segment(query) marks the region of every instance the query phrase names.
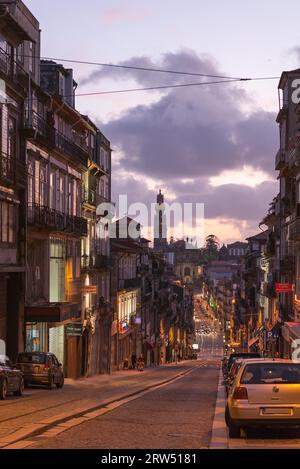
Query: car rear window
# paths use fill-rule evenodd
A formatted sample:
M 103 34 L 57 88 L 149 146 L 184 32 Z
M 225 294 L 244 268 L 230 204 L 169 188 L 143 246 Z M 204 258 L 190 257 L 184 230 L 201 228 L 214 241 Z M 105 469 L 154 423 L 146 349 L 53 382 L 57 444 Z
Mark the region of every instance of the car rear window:
M 241 380 L 241 384 L 300 384 L 300 364 L 285 364 L 281 363 L 267 364 L 260 364 L 250 364 L 246 366 L 242 375 Z
M 20 354 L 19 353 L 17 362 L 20 363 L 26 363 L 45 364 L 46 362 L 46 358 L 48 357 L 44 354 Z

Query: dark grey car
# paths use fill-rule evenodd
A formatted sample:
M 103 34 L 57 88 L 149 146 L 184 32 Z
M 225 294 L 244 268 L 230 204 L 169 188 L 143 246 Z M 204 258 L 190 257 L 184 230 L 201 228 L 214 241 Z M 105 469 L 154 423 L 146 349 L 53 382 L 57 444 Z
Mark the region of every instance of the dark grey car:
M 10 392 L 11 393 L 21 396 L 24 390 L 24 381 L 22 372 L 14 366 L 7 356 L 0 356 L 0 400 L 5 400 Z

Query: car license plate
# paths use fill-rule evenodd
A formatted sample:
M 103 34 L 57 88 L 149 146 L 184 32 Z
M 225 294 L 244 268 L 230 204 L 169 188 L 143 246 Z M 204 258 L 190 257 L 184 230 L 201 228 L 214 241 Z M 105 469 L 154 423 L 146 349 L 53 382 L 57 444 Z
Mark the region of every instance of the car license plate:
M 291 408 L 262 408 L 261 410 L 263 415 L 292 415 L 293 413 L 293 409 Z

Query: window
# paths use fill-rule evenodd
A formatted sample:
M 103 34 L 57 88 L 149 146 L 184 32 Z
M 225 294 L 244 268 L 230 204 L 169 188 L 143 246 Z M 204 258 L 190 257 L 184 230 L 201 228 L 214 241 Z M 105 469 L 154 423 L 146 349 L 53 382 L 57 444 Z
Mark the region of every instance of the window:
M 17 48 L 17 57 L 18 63 L 19 61 L 22 65 L 24 62 L 24 43 L 21 43 Z
M 13 158 L 17 157 L 16 156 L 16 127 L 17 129 L 16 119 L 10 116 L 9 115 L 8 122 L 8 131 L 7 136 L 8 140 L 7 141 L 8 157 Z
M 36 61 L 35 56 L 35 43 L 31 42 L 29 42 L 29 72 L 33 74 L 35 74 L 35 65 Z
M 50 242 L 50 293 L 49 291 L 50 302 L 60 302 L 65 301 L 65 289 L 66 267 L 66 247 L 65 242 L 63 239 L 51 237 Z
M 16 244 L 16 233 L 17 229 L 16 224 L 16 213 L 17 207 L 13 204 L 5 201 L 0 201 L 0 243 Z
M 65 211 L 65 175 L 61 174 L 60 173 L 59 182 L 59 211 L 62 213 L 66 212 Z
M 47 206 L 48 204 L 48 194 L 47 175 L 47 168 L 44 166 L 40 165 L 40 206 Z

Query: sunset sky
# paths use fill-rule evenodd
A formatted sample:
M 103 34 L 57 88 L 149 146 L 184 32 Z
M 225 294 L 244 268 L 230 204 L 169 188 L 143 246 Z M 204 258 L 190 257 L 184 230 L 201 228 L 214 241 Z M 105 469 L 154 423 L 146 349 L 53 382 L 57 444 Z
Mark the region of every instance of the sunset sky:
M 153 202 L 160 187 L 169 201 L 205 203 L 205 234 L 215 233 L 224 243 L 254 234 L 277 189 L 274 161 L 278 143 L 278 130 L 275 117 L 278 110 L 277 89 L 278 79 L 234 84 L 227 83 L 195 87 L 77 98 L 77 108 L 92 117 L 111 141 L 113 149 L 113 199 L 117 200 L 117 193 L 127 193 L 130 201 Z M 300 6 L 298 1 L 290 0 L 284 4 L 276 0 L 242 2 L 235 0 L 208 2 L 200 0 L 151 0 L 86 0 L 80 3 L 69 0 L 24 0 L 39 21 L 42 32 L 42 55 L 47 57 L 150 67 L 237 77 L 279 77 L 282 71 L 298 67 L 300 38 L 299 17 Z M 194 82 L 204 80 L 196 77 L 116 69 L 62 62 L 65 66 L 74 68 L 79 93 Z M 282 23 L 290 25 L 282 34 Z

